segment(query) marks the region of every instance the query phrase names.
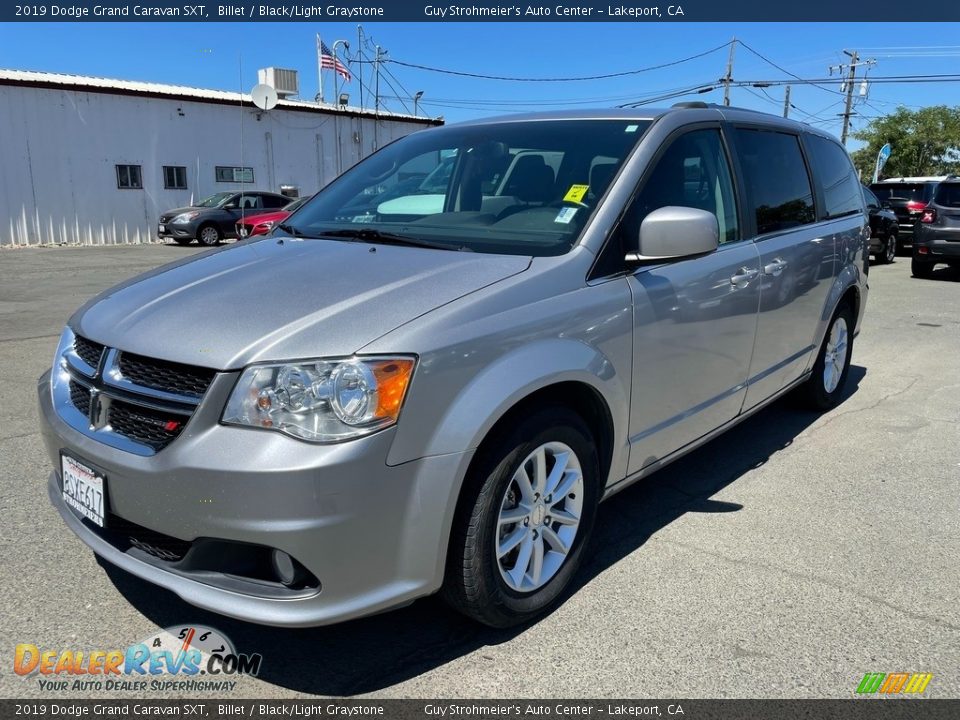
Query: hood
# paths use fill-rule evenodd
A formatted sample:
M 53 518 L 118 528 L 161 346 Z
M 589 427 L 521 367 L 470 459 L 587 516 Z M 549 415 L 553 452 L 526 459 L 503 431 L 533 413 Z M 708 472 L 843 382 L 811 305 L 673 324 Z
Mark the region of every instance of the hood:
M 254 225 L 269 221 L 278 222 L 287 218 L 290 214 L 288 211 L 277 210 L 269 212 L 261 213 L 253 215 L 244 215 L 243 220 L 244 224 Z M 241 220 L 238 216 L 238 222 Z
M 188 206 L 186 207 L 172 209 L 161 213 L 160 217 L 165 218 L 171 218 L 179 214 L 195 211 L 203 212 L 218 209 L 220 208 L 198 207 Z
M 141 275 L 101 294 L 78 311 L 69 323 L 79 334 L 108 346 L 156 358 L 219 369 L 237 369 L 251 362 L 327 356 L 348 356 L 393 329 L 436 308 L 527 269 L 531 258 L 325 240 L 266 239 L 201 254 Z M 416 351 L 405 347 L 397 352 Z

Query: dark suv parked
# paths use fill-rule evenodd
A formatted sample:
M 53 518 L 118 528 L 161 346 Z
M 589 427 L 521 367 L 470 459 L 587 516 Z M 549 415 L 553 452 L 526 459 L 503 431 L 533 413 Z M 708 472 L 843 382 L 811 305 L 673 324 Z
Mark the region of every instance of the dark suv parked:
M 915 178 L 900 178 L 884 180 L 870 185 L 870 189 L 880 201 L 882 205 L 893 211 L 897 218 L 899 226 L 899 243 L 901 247 L 909 247 L 912 243 L 914 230 L 922 212 L 932 198 L 938 184 L 944 178 L 917 177 Z
M 921 214 L 914 239 L 912 265 L 912 272 L 914 276 L 922 278 L 930 277 L 936 264 L 945 263 L 955 268 L 960 267 L 960 178 L 953 178 L 940 183 L 931 201 Z
M 280 194 L 258 191 L 241 192 L 229 191 L 215 194 L 199 202 L 193 206 L 170 210 L 160 216 L 158 226 L 158 238 L 171 238 L 180 244 L 185 245 L 197 239 L 201 245 L 210 246 L 216 245 L 224 238 L 236 238 L 236 224 L 247 215 L 260 214 L 267 211 L 281 208 L 290 203 L 291 199 Z
M 898 221 L 896 215 L 890 210 L 884 207 L 872 191 L 867 188 L 862 188 L 865 201 L 869 216 L 870 228 L 870 251 L 876 258 L 877 264 L 888 264 L 894 261 L 898 246 Z

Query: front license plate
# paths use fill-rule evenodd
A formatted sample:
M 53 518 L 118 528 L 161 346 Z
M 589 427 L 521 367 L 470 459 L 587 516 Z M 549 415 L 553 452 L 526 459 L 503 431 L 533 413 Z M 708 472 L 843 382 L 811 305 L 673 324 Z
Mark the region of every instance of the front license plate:
M 158 227 L 160 233 L 164 233 L 165 231 L 165 225 L 161 224 Z
M 61 455 L 63 488 L 63 497 L 66 504 L 80 516 L 87 518 L 99 526 L 104 527 L 105 503 L 104 499 L 106 479 L 95 470 L 66 455 Z

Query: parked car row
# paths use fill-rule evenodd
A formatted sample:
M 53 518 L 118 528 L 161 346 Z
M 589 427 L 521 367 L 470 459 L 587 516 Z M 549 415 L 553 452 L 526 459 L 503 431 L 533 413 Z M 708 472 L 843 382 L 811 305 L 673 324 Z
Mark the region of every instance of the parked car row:
M 912 251 L 911 269 L 914 277 L 925 278 L 930 277 L 936 265 L 941 263 L 960 268 L 960 177 L 949 175 L 941 177 L 907 177 L 887 179 L 873 184 L 864 193 L 871 220 L 871 251 L 881 263 L 893 261 L 899 247 L 910 246 Z
M 260 215 L 267 211 L 279 210 L 290 204 L 291 198 L 277 193 L 258 191 L 229 191 L 217 193 L 191 206 L 170 210 L 160 216 L 158 224 L 158 238 L 172 238 L 177 244 L 186 245 L 196 240 L 203 246 L 215 246 L 225 238 L 238 238 L 237 225 L 249 216 Z

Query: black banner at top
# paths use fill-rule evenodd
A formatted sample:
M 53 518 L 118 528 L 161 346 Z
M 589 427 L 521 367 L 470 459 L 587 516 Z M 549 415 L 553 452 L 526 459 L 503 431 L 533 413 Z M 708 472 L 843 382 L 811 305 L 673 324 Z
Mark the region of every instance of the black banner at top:
M 221 0 L 217 3 L 189 4 L 172 0 L 106 0 L 102 2 L 87 0 L 65 0 L 50 2 L 4 4 L 0 9 L 0 22 L 120 22 L 143 21 L 214 22 L 332 22 L 614 22 L 618 23 L 796 21 L 833 22 L 875 22 L 960 21 L 960 3 L 956 0 L 930 0 L 919 7 L 898 0 L 806 0 L 802 2 L 783 2 L 771 0 L 627 0 L 620 2 L 601 0 L 573 0 L 537 2 L 515 2 L 511 0 L 475 0 L 467 2 L 448 2 L 444 0 L 324 0 L 317 2 L 281 0 Z

